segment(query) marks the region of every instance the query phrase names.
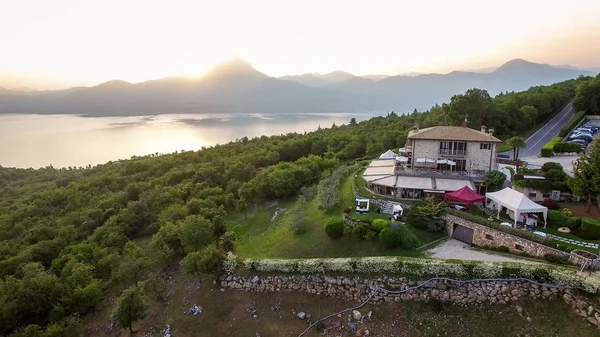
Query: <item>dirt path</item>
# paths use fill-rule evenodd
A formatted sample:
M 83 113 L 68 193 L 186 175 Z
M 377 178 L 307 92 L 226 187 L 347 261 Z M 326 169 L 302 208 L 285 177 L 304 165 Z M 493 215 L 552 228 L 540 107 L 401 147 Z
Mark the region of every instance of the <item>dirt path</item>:
M 440 245 L 425 252 L 429 253 L 431 258 L 446 259 L 452 259 L 469 260 L 493 262 L 511 262 L 532 263 L 536 264 L 541 263 L 527 259 L 521 259 L 517 257 L 510 257 L 503 254 L 496 254 L 493 252 L 474 250 L 469 245 L 454 239 L 450 239 Z

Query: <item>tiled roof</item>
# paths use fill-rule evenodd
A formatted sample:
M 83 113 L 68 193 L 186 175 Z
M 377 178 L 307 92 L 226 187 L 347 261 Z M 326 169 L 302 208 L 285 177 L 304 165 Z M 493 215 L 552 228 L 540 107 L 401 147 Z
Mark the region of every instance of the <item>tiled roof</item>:
M 476 142 L 484 142 L 501 143 L 501 140 L 489 134 L 470 128 L 458 126 L 437 126 L 435 127 L 426 128 L 418 130 L 412 130 L 409 132 L 408 139 L 438 140 L 458 140 Z

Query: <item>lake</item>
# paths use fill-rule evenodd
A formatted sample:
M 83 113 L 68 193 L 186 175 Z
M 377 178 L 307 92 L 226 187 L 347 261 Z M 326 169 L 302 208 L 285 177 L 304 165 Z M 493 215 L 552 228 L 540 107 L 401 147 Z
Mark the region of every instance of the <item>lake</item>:
M 236 114 L 171 114 L 148 116 L 122 117 L 86 117 L 74 115 L 0 115 L 0 165 L 6 167 L 37 168 L 51 165 L 57 167 L 96 165 L 112 160 L 125 159 L 135 155 L 145 155 L 153 153 L 169 153 L 182 150 L 197 150 L 204 146 L 226 143 L 246 136 L 250 138 L 263 135 L 276 135 L 291 132 L 310 132 L 320 127 L 330 127 L 334 122 L 338 125 L 347 124 L 353 116 L 358 122 L 379 115 L 372 113 L 316 113 L 298 115 Z

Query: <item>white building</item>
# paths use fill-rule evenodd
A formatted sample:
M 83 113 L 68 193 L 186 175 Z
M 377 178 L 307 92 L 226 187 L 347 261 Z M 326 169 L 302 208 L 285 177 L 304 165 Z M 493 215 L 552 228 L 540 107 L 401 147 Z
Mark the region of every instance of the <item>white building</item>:
M 396 156 L 394 160 L 389 160 L 389 151 L 383 154 L 381 160 L 374 160 L 365 171 L 362 176 L 366 183 L 366 187 L 374 193 L 398 199 L 419 199 L 428 194 L 442 196 L 446 192 L 456 191 L 465 186 L 477 191 L 484 180 L 485 172 L 497 169 L 496 154 L 496 145 L 502 141 L 492 135 L 493 131 L 488 133 L 483 126 L 481 131 L 459 126 L 438 126 L 419 130 L 415 128 L 409 132 L 406 148 L 400 149 L 400 156 Z
M 406 149 L 411 167 L 425 167 L 443 169 L 445 164 L 437 164 L 438 160 L 448 159 L 456 163 L 453 167 L 449 167 L 452 171 L 485 172 L 497 169 L 496 154 L 496 146 L 501 140 L 493 136 L 493 129 L 486 133 L 486 127 L 482 126 L 481 131 L 459 126 L 438 126 L 422 129 L 415 128 L 410 131 L 407 140 Z M 418 160 L 425 157 L 426 160 Z

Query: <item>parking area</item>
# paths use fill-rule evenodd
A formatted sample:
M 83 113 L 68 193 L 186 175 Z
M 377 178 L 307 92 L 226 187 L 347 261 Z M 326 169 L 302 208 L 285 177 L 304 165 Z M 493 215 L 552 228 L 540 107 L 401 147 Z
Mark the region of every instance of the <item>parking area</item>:
M 426 251 L 430 258 L 445 259 L 474 260 L 472 261 L 501 262 L 516 262 L 537 264 L 542 262 L 537 262 L 530 259 L 523 259 L 516 257 L 511 257 L 506 254 L 496 253 L 489 251 L 477 250 L 473 249 L 470 245 L 451 238 L 441 244 Z
M 557 162 L 561 164 L 568 175 L 573 176 L 574 162 L 580 157 L 578 156 L 558 155 L 560 156 L 546 157 L 539 157 L 539 156 L 524 158 L 522 159 L 528 162 L 528 168 L 537 168 L 541 167 L 544 163 L 552 161 L 553 162 Z M 588 120 L 582 124 L 589 124 L 594 125 L 600 127 L 600 120 Z M 600 135 L 600 131 L 593 135 L 594 140 L 595 142 Z M 588 147 L 588 150 L 591 145 L 591 143 Z

